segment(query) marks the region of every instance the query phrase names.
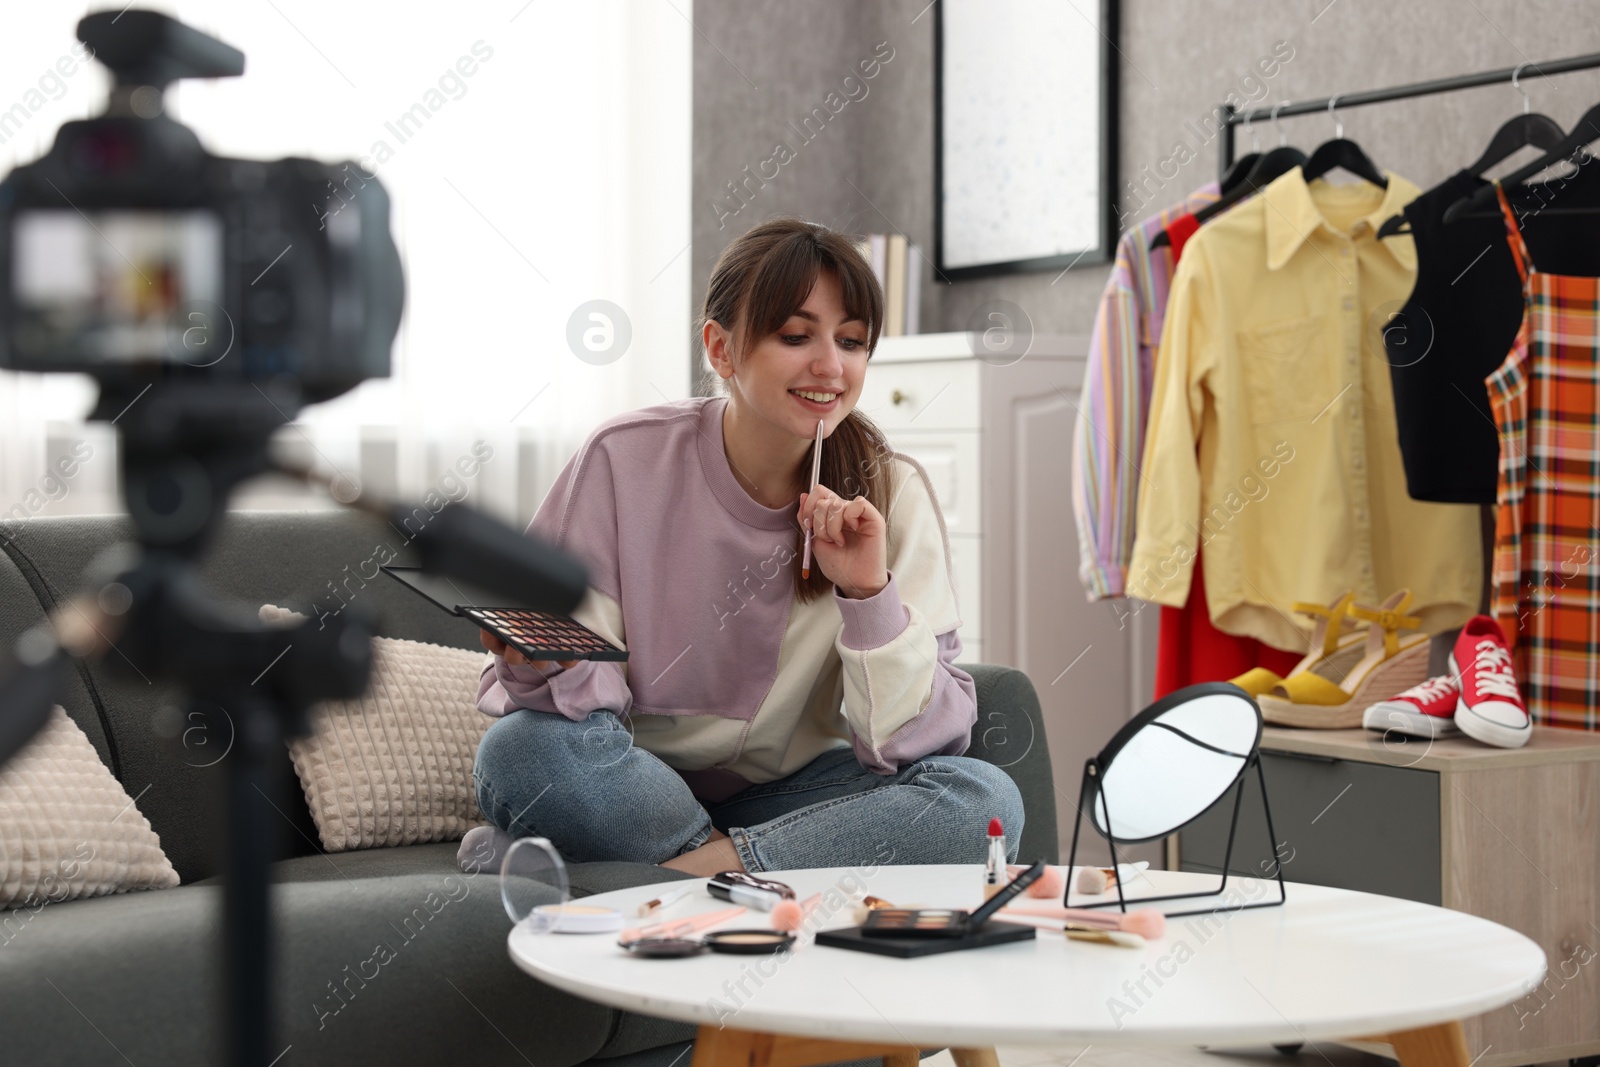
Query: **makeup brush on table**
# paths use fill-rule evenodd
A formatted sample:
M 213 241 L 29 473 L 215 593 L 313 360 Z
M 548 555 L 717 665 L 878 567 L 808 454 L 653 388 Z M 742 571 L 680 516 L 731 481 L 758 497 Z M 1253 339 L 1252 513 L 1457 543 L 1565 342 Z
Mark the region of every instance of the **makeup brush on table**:
M 632 928 L 621 931 L 618 940 L 620 945 L 644 938 L 657 938 L 680 937 L 699 932 L 743 914 L 748 910 L 742 905 L 710 913 L 667 921 L 640 928 Z
M 1004 907 L 999 914 L 1003 919 L 1062 930 L 1066 937 L 1081 940 L 1091 940 L 1131 947 L 1139 947 L 1148 939 L 1160 938 L 1165 931 L 1166 915 L 1156 908 L 1142 908 L 1126 913 L 1058 907 L 1029 907 Z
M 1083 867 L 1079 871 L 1076 887 L 1078 892 L 1088 895 L 1098 895 L 1114 888 L 1119 879 L 1126 881 L 1125 876 L 1136 876 L 1148 867 L 1147 860 L 1134 864 L 1122 864 L 1117 868 Z
M 688 897 L 691 893 L 693 886 L 684 886 L 667 890 L 656 897 L 640 905 L 637 911 L 638 917 L 647 917 L 655 914 Z
M 792 933 L 798 931 L 809 916 L 822 902 L 822 895 L 819 891 L 802 901 L 786 900 L 781 901 L 773 907 L 770 918 L 774 929 Z

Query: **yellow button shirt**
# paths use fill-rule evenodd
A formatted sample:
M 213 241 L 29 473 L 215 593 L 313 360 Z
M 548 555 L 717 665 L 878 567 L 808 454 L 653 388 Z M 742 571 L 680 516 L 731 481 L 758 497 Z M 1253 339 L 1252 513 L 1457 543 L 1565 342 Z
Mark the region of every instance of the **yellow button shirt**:
M 1418 502 L 1408 496 L 1401 463 L 1388 364 L 1380 332 L 1413 289 L 1417 258 L 1409 235 L 1377 241 L 1376 229 L 1420 192 L 1413 184 L 1390 173 L 1388 185 L 1307 183 L 1296 167 L 1189 238 L 1174 278 L 1156 368 L 1137 507 L 1137 526 L 1128 584 L 1129 595 L 1177 608 L 1186 602 L 1198 549 L 1211 618 L 1217 629 L 1290 649 L 1304 648 L 1310 621 L 1291 612 L 1295 600 L 1329 604 L 1349 589 L 1372 606 L 1403 586 L 1414 591 L 1414 613 L 1431 633 L 1459 625 L 1476 611 L 1483 579 L 1477 508 Z

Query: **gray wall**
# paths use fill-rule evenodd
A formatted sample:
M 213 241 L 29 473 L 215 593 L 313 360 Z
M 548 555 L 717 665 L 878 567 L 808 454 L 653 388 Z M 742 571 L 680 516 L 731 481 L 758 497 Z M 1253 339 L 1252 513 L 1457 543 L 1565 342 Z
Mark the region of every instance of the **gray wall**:
M 933 254 L 933 17 L 924 0 L 699 0 L 694 5 L 693 294 L 698 306 L 714 259 L 732 237 L 772 214 L 793 213 L 854 232 L 901 232 Z M 1215 177 L 1215 145 L 1202 145 L 1186 126 L 1236 91 L 1278 41 L 1288 41 L 1295 54 L 1260 90 L 1270 104 L 1600 51 L 1600 4 L 1588 0 L 1245 0 L 1122 0 L 1120 209 L 1132 221 L 1189 190 Z M 1343 112 L 1346 134 L 1361 143 L 1377 163 L 1427 187 L 1477 157 L 1499 123 L 1520 109 L 1520 97 L 1503 85 Z M 938 285 L 923 263 L 924 331 L 962 328 L 967 315 L 985 300 L 1003 297 L 1027 309 L 1038 332 L 1086 332 L 1106 276 L 1106 265 L 1076 269 L 1054 281 L 1056 272 Z M 862 99 L 848 103 L 771 181 L 746 178 L 782 139 L 794 146 L 799 139 L 791 128 L 881 43 L 895 50 Z M 1600 71 L 1525 81 L 1539 109 L 1567 127 L 1600 98 Z M 1171 155 L 1180 140 L 1197 153 L 1172 180 L 1134 196 L 1129 182 Z M 1325 116 L 1282 120 L 1290 140 L 1308 149 L 1333 134 Z M 746 204 L 736 215 L 719 217 L 716 201 L 732 206 L 726 182 L 746 179 Z M 1263 142 L 1277 143 L 1269 129 L 1261 128 Z

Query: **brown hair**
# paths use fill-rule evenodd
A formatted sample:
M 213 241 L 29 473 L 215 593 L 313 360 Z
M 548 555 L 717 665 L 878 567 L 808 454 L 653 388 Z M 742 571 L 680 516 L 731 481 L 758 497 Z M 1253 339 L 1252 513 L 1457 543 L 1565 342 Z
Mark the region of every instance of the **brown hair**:
M 699 328 L 714 320 L 740 341 L 733 358 L 739 359 L 758 342 L 777 332 L 803 305 L 824 270 L 837 278 L 846 315 L 867 323 L 869 360 L 881 334 L 885 299 L 870 266 L 850 238 L 825 226 L 786 216 L 761 223 L 734 240 L 721 253 L 711 273 Z M 821 465 L 821 483 L 847 498 L 864 496 L 888 521 L 890 448 L 882 432 L 863 414 L 853 409 L 828 438 Z M 832 584 L 815 565 L 809 579 L 800 578 L 802 532 L 797 532 L 793 567 L 796 596 L 809 601 L 828 592 Z M 809 447 L 800 470 L 809 472 L 812 451 Z

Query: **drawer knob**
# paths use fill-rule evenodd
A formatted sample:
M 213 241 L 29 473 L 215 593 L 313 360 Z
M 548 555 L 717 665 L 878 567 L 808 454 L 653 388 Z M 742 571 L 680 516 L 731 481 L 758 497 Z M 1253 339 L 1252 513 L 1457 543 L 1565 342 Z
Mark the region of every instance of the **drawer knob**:
M 890 398 L 893 405 L 898 406 L 909 402 L 910 398 L 908 394 L 897 388 L 892 391 Z

